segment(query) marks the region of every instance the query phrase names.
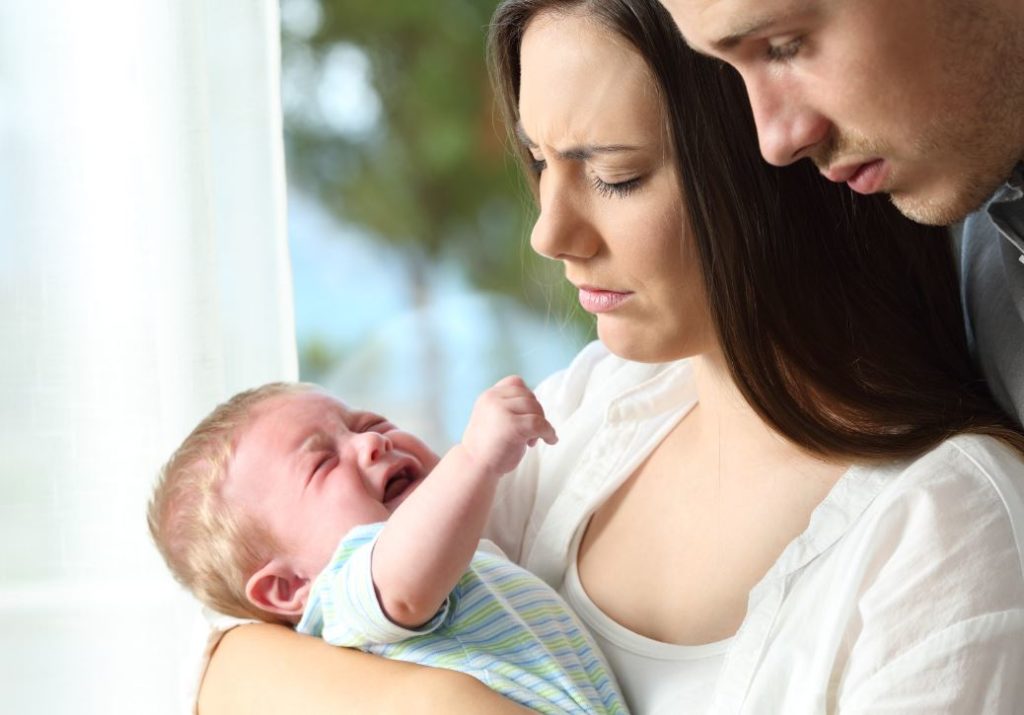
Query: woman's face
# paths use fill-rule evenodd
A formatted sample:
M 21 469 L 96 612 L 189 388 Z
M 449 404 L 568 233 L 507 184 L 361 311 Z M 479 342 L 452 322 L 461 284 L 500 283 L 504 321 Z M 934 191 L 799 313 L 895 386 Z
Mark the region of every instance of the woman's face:
M 647 362 L 667 361 L 707 351 L 714 336 L 698 267 L 688 233 L 662 101 L 644 61 L 628 42 L 585 16 L 547 12 L 537 16 L 528 25 L 521 45 L 520 116 L 519 134 L 532 155 L 539 178 L 540 215 L 531 235 L 531 246 L 540 254 L 563 263 L 567 279 L 579 289 L 580 306 L 596 315 L 598 336 L 613 353 L 629 359 Z

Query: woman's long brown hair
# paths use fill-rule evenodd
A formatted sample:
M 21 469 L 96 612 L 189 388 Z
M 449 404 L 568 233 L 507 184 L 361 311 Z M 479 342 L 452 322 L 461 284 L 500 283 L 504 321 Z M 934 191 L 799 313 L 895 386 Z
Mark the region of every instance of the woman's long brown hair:
M 947 230 L 919 225 L 903 217 L 883 196 L 854 196 L 847 187 L 826 182 L 808 161 L 777 169 L 761 160 L 753 118 L 741 79 L 728 66 L 690 50 L 658 0 L 506 0 L 496 9 L 489 32 L 489 62 L 500 109 L 511 133 L 518 119 L 521 38 L 530 20 L 541 12 L 581 12 L 630 42 L 645 60 L 664 101 L 684 200 L 688 210 L 688 235 L 696 246 L 714 325 L 733 378 L 745 398 L 767 423 L 793 442 L 817 454 L 870 460 L 917 455 L 958 433 L 988 434 L 1024 451 L 1024 433 L 997 406 L 969 356 L 951 243 Z M 524 147 L 515 142 L 524 169 L 529 165 Z

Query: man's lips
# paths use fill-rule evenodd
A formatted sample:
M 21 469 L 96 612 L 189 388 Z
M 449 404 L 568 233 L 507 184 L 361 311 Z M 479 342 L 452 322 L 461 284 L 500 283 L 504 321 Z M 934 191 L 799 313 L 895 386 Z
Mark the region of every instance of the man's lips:
M 847 183 L 854 191 L 864 194 L 874 193 L 879 190 L 886 175 L 884 159 L 875 159 L 870 161 L 854 164 L 849 164 L 830 168 L 822 172 L 827 179 L 836 183 Z
M 587 285 L 578 285 L 580 307 L 592 313 L 602 313 L 611 311 L 617 308 L 629 299 L 634 294 L 631 292 L 610 290 Z

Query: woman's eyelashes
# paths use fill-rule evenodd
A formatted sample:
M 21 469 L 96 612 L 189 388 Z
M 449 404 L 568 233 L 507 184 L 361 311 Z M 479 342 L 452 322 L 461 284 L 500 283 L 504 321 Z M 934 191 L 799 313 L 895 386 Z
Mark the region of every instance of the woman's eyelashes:
M 606 197 L 617 197 L 621 198 L 630 195 L 640 187 L 642 177 L 635 177 L 624 181 L 616 182 L 606 182 L 597 176 L 592 176 L 591 181 L 592 185 L 599 194 Z
M 595 174 L 591 174 L 589 180 L 592 188 L 600 195 L 607 198 L 617 197 L 621 198 L 629 195 L 638 189 L 642 183 L 643 177 L 639 176 L 622 181 L 614 182 L 605 181 Z M 530 156 L 530 167 L 535 176 L 540 177 L 547 167 L 547 163 L 544 159 Z

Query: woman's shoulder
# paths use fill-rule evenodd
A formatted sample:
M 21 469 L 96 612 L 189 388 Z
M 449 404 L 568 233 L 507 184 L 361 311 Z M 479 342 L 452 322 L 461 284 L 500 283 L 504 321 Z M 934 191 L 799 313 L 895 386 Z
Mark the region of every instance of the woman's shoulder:
M 877 471 L 887 479 L 869 511 L 877 544 L 886 544 L 908 557 L 908 566 L 916 560 L 919 567 L 930 570 L 947 568 L 950 573 L 968 569 L 980 576 L 987 571 L 994 578 L 1024 594 L 1024 456 L 1001 441 L 985 435 L 959 435 L 948 439 L 921 456 Z
M 893 480 L 889 490 L 891 498 L 928 494 L 935 496 L 956 493 L 986 498 L 1016 523 L 1024 519 L 1024 455 L 1007 444 L 991 436 L 974 434 L 962 434 L 947 439 L 926 453 L 901 465 L 899 479 Z
M 1021 635 L 1024 624 L 1024 509 L 1020 498 L 1024 488 L 1024 459 L 1010 447 L 987 436 L 957 435 L 915 458 L 851 470 L 843 482 L 849 494 L 874 495 L 825 559 L 813 560 L 798 580 L 789 619 L 794 633 L 807 635 L 807 624 L 830 643 L 842 638 L 841 675 L 836 681 L 836 700 L 846 710 L 866 712 L 904 710 L 894 704 L 918 703 L 930 712 L 981 712 L 985 691 L 1013 688 L 1023 649 Z M 843 635 L 828 630 L 832 623 L 838 623 Z

